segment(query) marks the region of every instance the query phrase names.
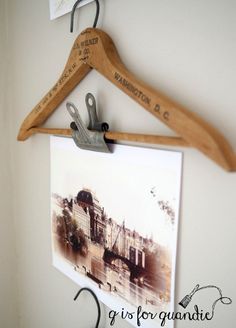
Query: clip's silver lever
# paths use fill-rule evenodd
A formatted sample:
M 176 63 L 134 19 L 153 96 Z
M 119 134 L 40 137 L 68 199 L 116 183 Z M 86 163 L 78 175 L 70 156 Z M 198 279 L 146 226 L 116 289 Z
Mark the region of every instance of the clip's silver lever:
M 87 93 L 85 100 L 89 116 L 89 123 L 88 128 L 89 130 L 104 131 L 108 131 L 109 127 L 108 123 L 104 122 L 100 122 L 97 115 L 96 108 L 96 102 L 95 98 L 91 93 Z
M 82 121 L 82 120 L 79 114 L 78 110 L 74 104 L 70 102 L 67 102 L 66 106 L 69 113 L 73 119 L 73 121 L 71 124 L 72 133 L 72 137 L 74 141 L 78 147 L 83 149 L 101 152 L 110 152 L 110 151 L 104 139 L 104 132 L 98 131 L 92 131 L 88 130 Z

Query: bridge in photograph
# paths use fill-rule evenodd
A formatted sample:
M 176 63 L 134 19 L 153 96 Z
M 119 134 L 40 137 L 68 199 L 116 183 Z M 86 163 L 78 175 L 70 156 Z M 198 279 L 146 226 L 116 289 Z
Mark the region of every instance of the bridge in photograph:
M 145 276 L 146 272 L 145 267 L 141 266 L 143 265 L 138 265 L 129 259 L 119 254 L 118 254 L 112 250 L 111 250 L 107 248 L 104 251 L 103 259 L 105 263 L 109 264 L 110 265 L 116 265 L 113 263 L 117 260 L 119 260 L 123 262 L 128 268 L 130 272 L 130 281 L 134 281 L 134 279 L 139 279 Z

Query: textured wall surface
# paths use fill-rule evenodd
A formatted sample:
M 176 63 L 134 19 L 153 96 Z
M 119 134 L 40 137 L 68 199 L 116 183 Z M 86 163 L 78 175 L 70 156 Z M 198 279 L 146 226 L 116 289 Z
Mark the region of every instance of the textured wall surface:
M 17 308 L 8 306 L 11 298 L 16 299 L 16 293 L 8 279 L 17 280 L 18 286 L 17 298 L 20 328 L 35 328 L 92 327 L 96 314 L 96 308 L 89 295 L 81 296 L 77 303 L 73 302 L 73 297 L 79 288 L 74 283 L 52 267 L 50 231 L 50 181 L 49 136 L 36 135 L 23 143 L 15 141 L 22 120 L 56 81 L 62 71 L 76 35 L 85 28 L 92 25 L 95 9 L 93 4 L 83 7 L 76 15 L 75 34 L 69 34 L 69 15 L 50 22 L 48 0 L 8 0 L 8 13 L 0 23 L 4 30 L 9 21 L 9 48 L 1 64 L 1 70 L 9 72 L 7 108 L 1 99 L 1 168 L 1 246 L 1 275 L 0 280 L 1 294 L 7 295 L 0 310 L 4 323 L 1 327 L 17 327 L 15 319 Z M 204 118 L 222 131 L 236 150 L 236 95 L 235 91 L 236 79 L 236 23 L 235 18 L 236 2 L 232 0 L 168 0 L 164 1 L 118 0 L 101 1 L 101 14 L 98 26 L 111 36 L 126 66 L 141 79 Z M 236 273 L 235 246 L 236 213 L 235 209 L 236 189 L 236 173 L 227 173 L 194 149 L 182 149 L 184 153 L 183 182 L 177 263 L 176 288 L 176 303 L 198 283 L 202 285 L 215 284 L 234 300 L 236 296 L 236 286 L 234 279 Z M 173 133 L 96 72 L 92 71 L 76 88 L 69 97 L 80 109 L 83 120 L 88 119 L 83 99 L 88 91 L 96 95 L 100 111 L 113 130 L 167 134 Z M 214 320 L 195 324 L 199 327 L 233 327 L 235 308 L 234 302 L 230 307 L 217 304 Z M 48 126 L 67 127 L 70 121 L 63 103 L 47 122 Z M 101 327 L 109 327 L 108 309 L 104 307 Z M 120 318 L 114 326 L 124 328 L 131 326 Z M 202 308 L 206 309 L 209 301 L 208 294 L 202 301 Z M 189 327 L 190 322 L 177 322 L 176 327 Z M 5 119 L 10 125 L 9 134 L 5 133 Z M 0 90 L 2 96 L 7 92 L 3 86 Z M 3 141 L 8 136 L 8 147 Z
M 7 106 L 7 86 L 9 75 L 8 76 L 7 66 L 9 63 L 8 57 L 7 30 L 7 9 L 4 2 L 0 1 L 0 86 L 0 327 L 9 328 L 13 328 L 18 327 L 17 316 L 17 283 L 15 247 L 15 231 L 13 223 L 13 206 L 12 191 L 13 183 L 10 171 L 10 144 L 9 119 L 10 121 L 9 109 Z

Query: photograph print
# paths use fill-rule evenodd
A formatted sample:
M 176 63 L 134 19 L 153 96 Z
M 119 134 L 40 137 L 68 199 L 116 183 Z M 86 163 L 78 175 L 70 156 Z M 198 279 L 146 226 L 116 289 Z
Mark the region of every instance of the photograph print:
M 143 310 L 155 313 L 174 310 L 174 290 L 177 235 L 181 183 L 182 153 L 173 151 L 118 145 L 112 145 L 112 153 L 102 153 L 83 150 L 79 149 L 70 138 L 51 137 L 51 226 L 53 265 L 81 287 L 89 287 L 95 292 L 99 299 L 111 309 L 119 312 L 122 310 L 130 312 L 135 311 L 141 305 Z M 149 322 L 142 322 L 143 327 L 159 327 L 158 319 Z M 134 319 L 133 326 L 137 324 Z

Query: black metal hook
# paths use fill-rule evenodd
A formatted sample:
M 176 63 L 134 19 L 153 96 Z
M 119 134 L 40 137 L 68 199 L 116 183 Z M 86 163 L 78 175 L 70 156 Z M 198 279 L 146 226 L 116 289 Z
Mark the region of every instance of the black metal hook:
M 71 34 L 73 32 L 74 20 L 74 14 L 77 7 L 80 2 L 84 0 L 77 0 L 73 6 L 71 13 L 70 30 Z M 99 15 L 100 9 L 100 5 L 98 0 L 95 0 L 96 4 L 96 13 L 93 25 L 93 28 L 96 28 Z
M 90 293 L 93 297 L 97 305 L 98 313 L 97 321 L 96 324 L 95 328 L 98 328 L 99 326 L 101 314 L 101 310 L 100 305 L 98 299 L 96 295 L 90 288 L 84 287 L 80 289 L 74 298 L 74 302 L 76 300 L 82 291 L 86 291 L 90 292 Z

